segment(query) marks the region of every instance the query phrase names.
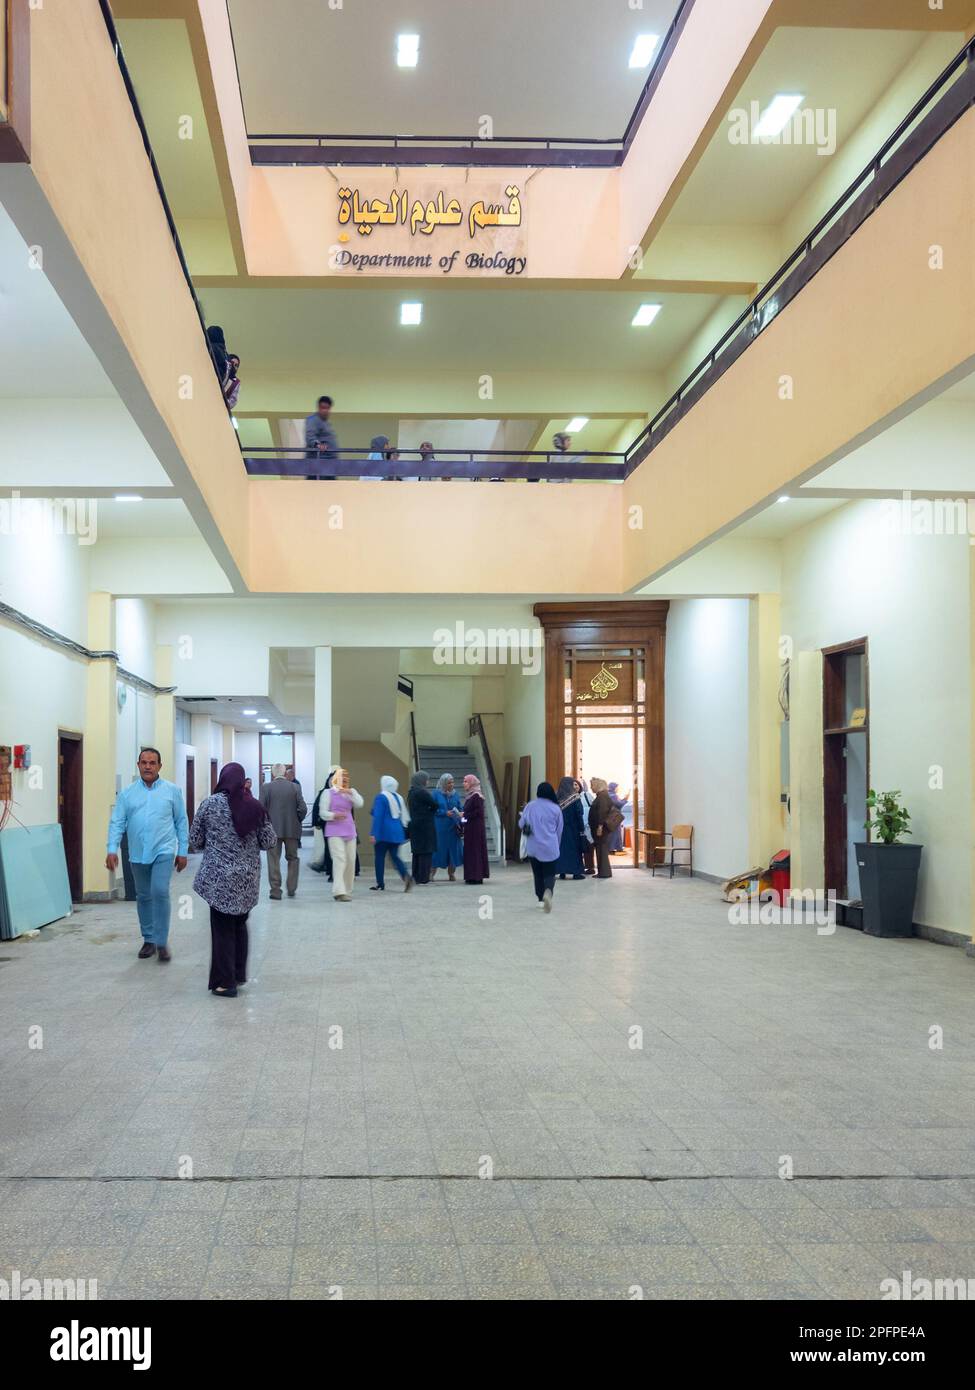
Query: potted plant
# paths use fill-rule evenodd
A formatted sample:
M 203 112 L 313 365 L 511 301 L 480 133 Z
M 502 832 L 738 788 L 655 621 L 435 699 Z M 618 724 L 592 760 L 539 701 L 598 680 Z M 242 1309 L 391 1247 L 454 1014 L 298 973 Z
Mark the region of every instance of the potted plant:
M 868 820 L 863 827 L 875 837 L 871 842 L 855 843 L 863 908 L 863 929 L 866 934 L 885 937 L 913 936 L 913 915 L 921 855 L 923 846 L 902 843 L 902 837 L 910 834 L 910 814 L 901 803 L 899 791 L 879 793 L 871 789 L 867 796 Z

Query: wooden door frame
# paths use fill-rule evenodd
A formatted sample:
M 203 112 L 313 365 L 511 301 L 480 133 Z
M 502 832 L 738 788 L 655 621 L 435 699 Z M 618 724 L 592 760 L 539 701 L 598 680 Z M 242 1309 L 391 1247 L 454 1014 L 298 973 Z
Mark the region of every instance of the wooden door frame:
M 84 838 L 84 789 L 83 784 L 84 762 L 84 737 L 80 732 L 58 728 L 58 822 L 62 829 L 68 878 L 73 902 L 83 902 Z M 62 813 L 61 796 L 62 772 L 62 746 L 65 742 L 77 745 L 77 767 L 72 770 L 75 783 L 71 821 L 72 834 L 70 843 L 64 829 L 66 818 Z
M 848 852 L 847 839 L 848 803 L 843 801 L 847 790 L 847 762 L 845 751 L 849 737 L 863 737 L 866 741 L 865 760 L 867 791 L 870 786 L 870 716 L 869 639 L 865 636 L 822 649 L 823 715 L 823 849 L 824 888 L 836 890 L 838 897 L 846 897 L 850 887 L 847 876 Z M 838 704 L 840 695 L 845 696 L 845 685 L 841 687 L 831 658 L 862 652 L 864 665 L 864 692 L 866 719 L 862 732 L 846 734 L 844 724 L 836 722 L 845 718 Z M 831 831 L 842 806 L 842 860 L 840 853 L 840 841 Z M 864 839 L 869 842 L 870 832 L 864 828 Z
M 188 821 L 191 825 L 195 815 L 196 808 L 195 789 L 195 755 L 187 755 L 184 780 L 185 786 L 186 810 Z
M 645 651 L 646 710 L 647 716 L 643 753 L 646 783 L 643 811 L 648 827 L 665 829 L 665 642 L 669 600 L 625 600 L 570 603 L 536 603 L 533 610 L 545 633 L 546 776 L 556 784 L 566 774 L 563 672 L 566 648 L 578 647 L 641 648 Z M 637 825 L 633 824 L 634 864 L 639 863 Z

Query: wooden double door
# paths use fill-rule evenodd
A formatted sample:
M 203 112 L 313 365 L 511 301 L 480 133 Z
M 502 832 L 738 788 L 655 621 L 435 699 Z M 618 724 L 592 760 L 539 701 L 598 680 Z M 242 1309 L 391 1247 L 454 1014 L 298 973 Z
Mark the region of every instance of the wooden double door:
M 591 781 L 594 776 L 618 784 L 619 794 L 628 800 L 625 858 L 615 862 L 635 866 L 640 862 L 641 840 L 639 829 L 665 829 L 664 704 L 664 664 L 667 603 L 662 601 L 626 601 L 618 603 L 537 604 L 534 611 L 545 631 L 546 713 L 546 776 L 556 784 L 565 775 Z

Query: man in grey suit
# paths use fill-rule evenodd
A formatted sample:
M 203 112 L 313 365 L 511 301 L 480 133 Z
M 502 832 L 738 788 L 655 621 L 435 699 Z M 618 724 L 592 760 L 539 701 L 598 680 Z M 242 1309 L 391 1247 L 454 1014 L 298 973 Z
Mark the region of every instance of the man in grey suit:
M 260 802 L 268 814 L 277 839 L 276 843 L 267 853 L 268 872 L 271 900 L 282 899 L 282 883 L 280 857 L 282 844 L 284 845 L 287 864 L 287 893 L 289 898 L 295 897 L 300 867 L 298 851 L 302 825 L 307 809 L 298 784 L 286 778 L 284 764 L 275 764 L 272 768 L 272 780 L 260 788 Z

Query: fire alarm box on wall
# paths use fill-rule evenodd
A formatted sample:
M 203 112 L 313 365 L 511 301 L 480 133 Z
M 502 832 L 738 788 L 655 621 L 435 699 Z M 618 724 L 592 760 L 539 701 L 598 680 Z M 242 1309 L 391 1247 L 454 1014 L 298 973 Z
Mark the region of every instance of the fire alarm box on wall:
M 31 745 L 14 745 L 14 756 L 13 765 L 15 769 L 26 770 L 30 768 L 31 764 Z

